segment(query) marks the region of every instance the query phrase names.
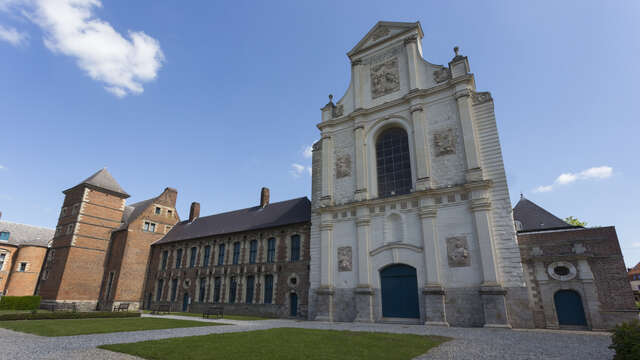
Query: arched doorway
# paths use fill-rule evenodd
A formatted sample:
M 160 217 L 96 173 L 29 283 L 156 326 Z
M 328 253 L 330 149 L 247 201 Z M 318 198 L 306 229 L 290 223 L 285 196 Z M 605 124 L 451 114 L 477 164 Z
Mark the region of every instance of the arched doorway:
M 402 264 L 395 264 L 387 267 L 380 271 L 381 283 L 382 311 L 383 317 L 404 318 L 420 318 L 416 269 L 410 266 Z
M 189 303 L 189 295 L 186 291 L 183 296 L 182 312 L 187 312 Z
M 291 317 L 295 317 L 297 316 L 297 312 L 298 298 L 296 293 L 290 293 L 290 315 Z
M 582 326 L 587 326 L 585 315 L 581 298 L 577 292 L 572 290 L 560 290 L 554 294 L 554 301 L 559 325 Z

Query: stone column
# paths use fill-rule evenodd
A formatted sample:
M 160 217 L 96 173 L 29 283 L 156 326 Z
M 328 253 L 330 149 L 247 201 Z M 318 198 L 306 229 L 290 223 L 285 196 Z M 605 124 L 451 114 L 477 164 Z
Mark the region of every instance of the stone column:
M 506 292 L 499 283 L 495 252 L 495 247 L 491 230 L 491 220 L 490 216 L 491 204 L 488 198 L 482 197 L 471 200 L 471 210 L 473 214 L 476 231 L 480 252 L 481 263 L 483 274 L 483 282 L 480 288 L 480 294 L 482 299 L 485 319 L 485 327 L 510 327 L 507 315 L 505 299 Z
M 317 313 L 316 320 L 333 321 L 333 297 L 335 292 L 333 285 L 333 261 L 332 257 L 333 253 L 333 241 L 332 237 L 333 223 L 329 222 L 320 224 L 321 238 L 320 264 L 321 280 L 321 286 L 316 290 L 317 298 Z
M 455 93 L 460 120 L 462 127 L 462 133 L 467 163 L 466 177 L 468 181 L 475 181 L 482 180 L 483 176 L 480 161 L 478 147 L 476 141 L 477 137 L 472 110 L 472 101 L 471 97 L 472 91 L 468 89 L 462 89 Z
M 409 74 L 409 87 L 410 91 L 419 89 L 421 86 L 421 68 L 420 63 L 422 60 L 421 56 L 418 51 L 417 36 L 414 35 L 407 38 L 404 41 L 407 51 L 407 55 Z
M 362 88 L 361 74 L 362 64 L 362 59 L 358 59 L 351 62 L 352 68 L 352 78 L 354 82 L 354 109 L 361 109 L 363 101 L 362 100 L 364 90 Z
M 450 326 L 446 320 L 445 301 L 445 293 L 440 281 L 439 249 L 436 226 L 437 207 L 432 204 L 424 204 L 428 200 L 423 198 L 423 205 L 420 209 L 419 215 L 421 220 L 421 224 L 423 240 L 424 266 L 426 274 L 426 283 L 422 291 L 424 297 L 425 315 L 425 325 Z
M 356 249 L 358 261 L 357 266 L 358 285 L 355 291 L 356 311 L 357 312 L 355 321 L 364 322 L 374 322 L 373 304 L 373 300 L 374 291 L 371 285 L 369 266 L 369 255 L 370 241 L 369 237 L 370 217 L 364 216 L 356 219 Z
M 426 116 L 421 105 L 415 105 L 410 108 L 410 110 L 412 117 L 415 154 L 416 166 L 416 190 L 425 190 L 431 187 L 430 174 L 430 161 L 428 148 L 426 138 Z
M 321 202 L 322 206 L 328 206 L 332 205 L 333 201 L 332 197 L 333 193 L 333 145 L 332 138 L 325 134 L 322 138 L 322 191 Z
M 355 200 L 358 201 L 366 200 L 368 198 L 366 172 L 366 158 L 364 142 L 364 125 L 359 125 L 354 129 L 355 143 L 355 148 L 356 188 L 354 196 Z

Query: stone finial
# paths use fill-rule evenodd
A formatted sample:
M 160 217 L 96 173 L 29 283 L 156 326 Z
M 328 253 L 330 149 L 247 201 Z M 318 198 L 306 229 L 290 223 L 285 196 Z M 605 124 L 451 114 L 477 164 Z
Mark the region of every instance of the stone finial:
M 329 99 L 329 102 L 332 103 L 333 95 L 331 94 L 328 95 Z
M 459 56 L 459 47 L 457 46 L 456 45 L 453 49 L 456 57 Z

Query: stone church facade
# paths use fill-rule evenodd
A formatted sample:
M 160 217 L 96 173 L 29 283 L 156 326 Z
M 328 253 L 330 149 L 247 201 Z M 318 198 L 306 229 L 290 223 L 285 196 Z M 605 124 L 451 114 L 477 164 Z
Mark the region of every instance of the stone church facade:
M 348 54 L 351 61 L 351 81 L 345 95 L 334 104 L 332 100 L 322 108 L 321 139 L 313 146 L 310 319 L 336 321 L 357 321 L 370 322 L 401 319 L 436 325 L 506 327 L 533 327 L 533 321 L 515 231 L 491 95 L 487 92 L 477 92 L 468 59 L 455 49 L 455 56 L 446 66 L 431 64 L 422 58 L 422 30 L 419 23 L 379 22 Z

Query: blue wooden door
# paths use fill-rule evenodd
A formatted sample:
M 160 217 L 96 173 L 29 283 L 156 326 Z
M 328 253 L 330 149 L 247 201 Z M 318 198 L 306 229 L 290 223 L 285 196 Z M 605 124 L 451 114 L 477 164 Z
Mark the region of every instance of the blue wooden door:
M 183 298 L 182 312 L 187 312 L 189 303 L 189 294 L 186 292 L 185 291 Z
M 296 293 L 291 293 L 290 296 L 290 316 L 295 317 L 297 316 L 297 310 L 298 298 Z
M 554 294 L 554 299 L 559 325 L 587 326 L 587 325 L 584 311 L 580 295 L 576 291 L 570 290 L 560 290 Z
M 388 266 L 380 272 L 381 278 L 381 287 L 382 307 L 383 317 L 410 318 L 420 318 L 416 270 L 411 266 L 400 264 Z

